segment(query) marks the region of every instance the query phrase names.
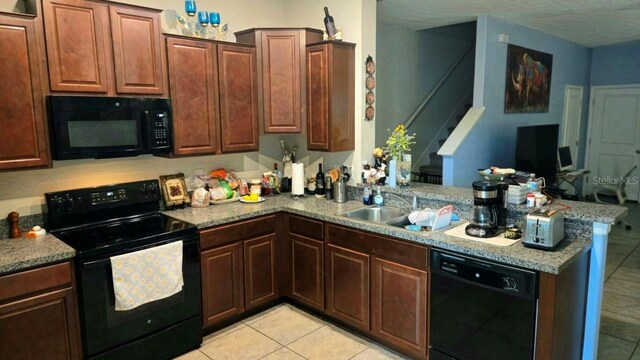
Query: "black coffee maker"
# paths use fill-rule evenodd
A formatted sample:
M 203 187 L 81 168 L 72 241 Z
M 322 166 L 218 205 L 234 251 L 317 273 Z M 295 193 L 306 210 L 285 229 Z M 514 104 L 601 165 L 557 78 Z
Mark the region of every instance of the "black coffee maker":
M 485 238 L 497 236 L 505 229 L 507 218 L 507 196 L 508 184 L 502 182 L 484 180 L 474 182 L 472 185 L 474 197 L 474 216 L 470 224 L 466 226 L 465 231 L 467 235 L 476 237 Z

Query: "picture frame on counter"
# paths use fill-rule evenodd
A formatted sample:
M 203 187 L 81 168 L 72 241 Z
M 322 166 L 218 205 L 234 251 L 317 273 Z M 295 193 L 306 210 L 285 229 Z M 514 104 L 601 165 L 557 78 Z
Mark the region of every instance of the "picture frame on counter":
M 186 205 L 190 203 L 190 199 L 188 193 L 184 173 L 180 173 L 176 174 L 159 176 L 164 203 L 166 208 L 172 208 Z

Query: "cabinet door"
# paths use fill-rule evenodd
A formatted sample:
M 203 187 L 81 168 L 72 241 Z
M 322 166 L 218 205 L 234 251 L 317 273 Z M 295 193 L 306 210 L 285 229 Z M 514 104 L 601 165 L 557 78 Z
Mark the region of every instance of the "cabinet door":
M 426 272 L 374 257 L 372 261 L 372 281 L 371 330 L 372 334 L 388 342 L 413 353 L 422 358 L 426 357 L 427 345 L 427 276 Z
M 326 299 L 326 314 L 368 332 L 369 330 L 369 256 L 366 254 L 331 245 L 327 245 Z
M 323 242 L 291 234 L 292 258 L 292 297 L 297 300 L 318 310 L 324 311 L 324 295 Z
M 109 89 L 109 76 L 112 66 L 108 45 L 108 21 L 103 23 L 102 11 L 106 12 L 107 6 L 83 0 L 44 0 L 43 6 L 50 84 L 51 91 L 79 92 L 92 93 L 107 93 Z
M 264 133 L 301 133 L 301 108 L 300 50 L 301 46 L 300 31 L 276 30 L 278 31 L 262 31 L 262 52 L 261 56 L 262 68 L 262 89 Z
M 227 152 L 254 151 L 258 149 L 257 87 L 256 82 L 256 55 L 255 48 L 238 46 L 231 44 L 219 44 L 218 49 L 218 66 L 220 98 L 221 139 L 222 151 Z
M 329 144 L 328 107 L 329 109 L 328 78 L 329 71 L 328 66 L 328 53 L 326 44 L 325 45 L 309 46 L 306 51 L 307 69 L 307 141 L 309 150 L 329 150 Z
M 245 290 L 245 297 L 247 310 L 248 309 L 276 298 L 275 267 L 275 242 L 276 236 L 273 234 L 258 238 L 244 241 Z
M 51 359 L 80 359 L 79 337 L 72 289 L 68 288 L 0 305 L 0 358 L 5 359 L 26 360 L 46 358 Z
M 231 245 L 221 247 L 206 251 L 201 253 L 203 310 L 203 324 L 205 328 L 215 324 L 234 315 L 244 312 L 244 298 L 242 250 L 242 242 L 238 242 Z
M 219 114 L 217 73 L 215 69 L 217 63 L 215 45 L 209 42 L 174 38 L 169 37 L 167 41 L 170 93 L 172 102 L 174 155 L 214 154 L 217 149 L 217 126 Z
M 116 87 L 116 92 L 120 94 L 154 94 L 161 95 L 165 93 L 165 70 L 163 64 L 163 55 L 159 13 L 149 11 L 111 5 L 110 12 Z
M 49 160 L 46 129 L 45 125 L 42 82 L 36 38 L 34 20 L 7 16 L 0 16 L 0 76 L 2 83 L 0 87 L 0 132 L 2 136 L 0 143 L 0 170 L 48 165 Z

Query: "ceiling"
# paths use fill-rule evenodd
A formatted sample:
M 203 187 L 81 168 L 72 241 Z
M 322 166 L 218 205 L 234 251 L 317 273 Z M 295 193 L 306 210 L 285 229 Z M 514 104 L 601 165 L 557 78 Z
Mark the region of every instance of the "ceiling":
M 478 15 L 489 15 L 499 18 L 589 47 L 593 47 L 631 41 L 640 39 L 640 0 L 466 0 L 378 0 L 378 16 L 381 22 L 394 24 L 416 30 L 426 29 L 476 20 Z

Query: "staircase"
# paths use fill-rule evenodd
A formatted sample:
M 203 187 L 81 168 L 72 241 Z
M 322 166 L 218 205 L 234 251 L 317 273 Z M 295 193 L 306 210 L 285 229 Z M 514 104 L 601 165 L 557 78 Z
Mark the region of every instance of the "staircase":
M 423 182 L 433 184 L 442 184 L 443 167 L 442 156 L 438 155 L 436 151 L 429 153 L 429 165 L 424 165 L 419 167 L 419 171 L 413 173 L 414 177 L 414 181 Z M 446 132 L 446 137 L 438 139 L 438 148 L 442 147 L 448 138 L 463 118 L 467 111 L 471 108 L 471 104 L 467 103 L 464 106 L 462 111 L 459 111 L 455 117 L 455 125 L 447 127 Z
M 409 133 L 416 132 L 417 136 L 416 152 L 413 153 L 412 166 L 413 181 L 437 184 L 442 184 L 443 162 L 437 152 L 470 108 L 473 96 L 473 84 L 475 57 L 475 43 L 472 43 L 461 53 L 448 70 L 440 79 L 431 91 L 419 105 L 404 124 Z

